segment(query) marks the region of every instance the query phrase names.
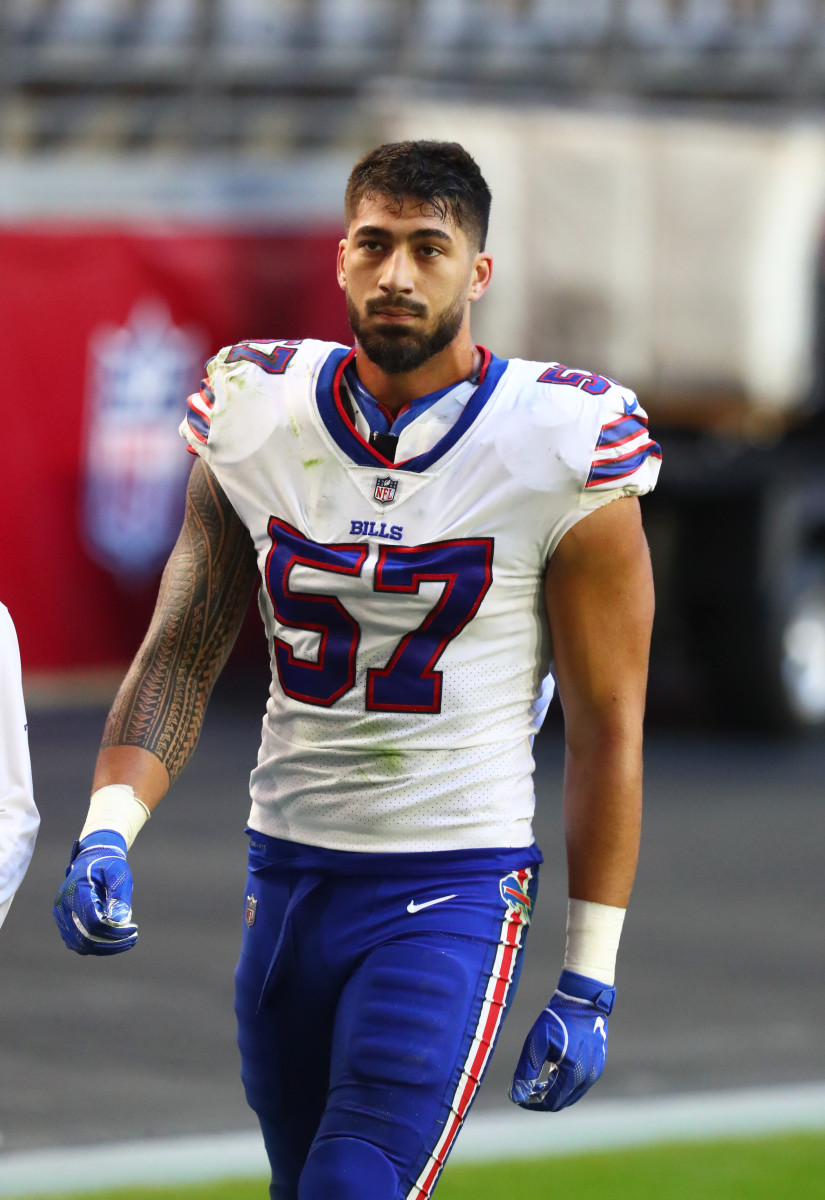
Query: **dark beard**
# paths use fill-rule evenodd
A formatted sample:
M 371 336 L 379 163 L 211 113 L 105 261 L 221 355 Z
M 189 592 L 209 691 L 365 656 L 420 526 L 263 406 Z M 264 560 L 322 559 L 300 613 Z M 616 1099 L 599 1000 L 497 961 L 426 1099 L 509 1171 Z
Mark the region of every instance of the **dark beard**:
M 348 319 L 353 332 L 365 354 L 373 363 L 388 375 L 397 375 L 414 371 L 450 344 L 459 332 L 464 318 L 466 299 L 460 295 L 453 306 L 443 313 L 431 333 L 426 334 L 402 327 L 390 325 L 380 330 L 364 328 L 361 318 L 348 292 L 346 298 Z M 381 302 L 419 312 L 419 306 L 405 305 L 396 301 L 387 300 Z

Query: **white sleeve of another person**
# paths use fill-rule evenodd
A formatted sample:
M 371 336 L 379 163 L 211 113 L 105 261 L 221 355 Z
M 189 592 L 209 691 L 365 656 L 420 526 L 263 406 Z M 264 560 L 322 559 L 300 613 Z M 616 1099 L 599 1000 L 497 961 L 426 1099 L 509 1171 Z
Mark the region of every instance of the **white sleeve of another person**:
M 25 710 L 22 689 L 20 657 L 15 629 L 7 609 L 0 603 L 0 927 L 4 921 L 13 898 L 24 877 L 33 853 L 39 822 L 39 815 L 34 802 Z

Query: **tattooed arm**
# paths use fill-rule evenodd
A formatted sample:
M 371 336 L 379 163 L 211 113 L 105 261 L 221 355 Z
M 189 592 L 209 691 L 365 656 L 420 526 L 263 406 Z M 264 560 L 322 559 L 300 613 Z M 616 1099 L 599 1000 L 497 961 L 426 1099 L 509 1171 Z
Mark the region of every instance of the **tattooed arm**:
M 187 763 L 198 741 L 208 698 L 239 632 L 258 572 L 252 539 L 209 469 L 198 458 L 190 475 L 183 526 L 163 576 L 150 628 L 119 691 L 108 718 L 94 776 L 93 790 L 114 783 L 130 784 L 149 810 L 155 807 Z
M 131 915 L 132 875 L 125 857 L 149 810 L 155 807 L 191 756 L 198 739 L 209 695 L 240 628 L 257 572 L 252 540 L 210 471 L 198 459 L 190 475 L 183 528 L 164 573 L 154 614 L 148 633 L 120 689 L 108 719 L 97 764 L 89 811 L 52 909 L 65 946 L 82 955 L 116 955 L 134 947 L 139 933 Z

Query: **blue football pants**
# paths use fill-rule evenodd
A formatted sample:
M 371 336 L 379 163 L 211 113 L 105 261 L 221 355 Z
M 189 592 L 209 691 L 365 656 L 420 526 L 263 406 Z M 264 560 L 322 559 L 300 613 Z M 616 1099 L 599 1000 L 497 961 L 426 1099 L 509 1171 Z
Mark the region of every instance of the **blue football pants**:
M 533 901 L 537 884 L 536 866 L 512 872 L 506 888 L 501 871 L 448 870 L 438 876 L 348 876 L 292 871 L 279 864 L 249 870 L 247 920 L 236 975 L 236 1009 L 243 1082 L 249 1104 L 258 1115 L 272 1169 L 271 1200 L 427 1200 L 476 1092 L 518 980 L 529 907 L 509 899 L 521 890 Z

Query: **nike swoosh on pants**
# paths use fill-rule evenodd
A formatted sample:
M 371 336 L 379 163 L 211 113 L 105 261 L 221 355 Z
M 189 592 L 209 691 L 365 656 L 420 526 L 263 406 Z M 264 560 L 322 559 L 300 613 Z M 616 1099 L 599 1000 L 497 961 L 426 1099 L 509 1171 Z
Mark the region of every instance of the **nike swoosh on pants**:
M 415 913 L 421 910 L 444 902 L 451 899 L 457 898 L 457 894 L 452 894 L 417 904 L 416 902 L 411 900 L 407 906 L 408 913 Z

